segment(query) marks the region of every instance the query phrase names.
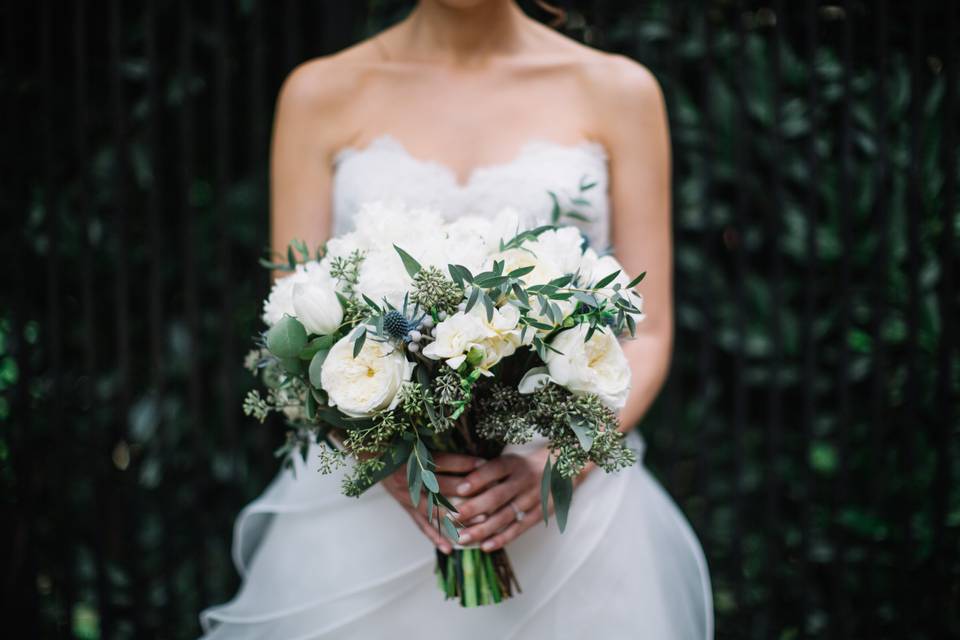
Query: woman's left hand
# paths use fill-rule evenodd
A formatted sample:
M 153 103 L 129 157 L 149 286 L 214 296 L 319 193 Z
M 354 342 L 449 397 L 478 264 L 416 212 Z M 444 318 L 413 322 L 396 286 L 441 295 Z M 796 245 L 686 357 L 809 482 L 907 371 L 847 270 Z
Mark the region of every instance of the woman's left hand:
M 459 543 L 465 545 L 480 545 L 483 550 L 491 551 L 502 547 L 542 520 L 540 489 L 542 476 L 548 453 L 547 449 L 539 449 L 527 455 L 506 454 L 487 462 L 469 474 L 457 485 L 455 494 L 464 500 L 457 505 L 457 519 L 466 526 L 461 530 Z

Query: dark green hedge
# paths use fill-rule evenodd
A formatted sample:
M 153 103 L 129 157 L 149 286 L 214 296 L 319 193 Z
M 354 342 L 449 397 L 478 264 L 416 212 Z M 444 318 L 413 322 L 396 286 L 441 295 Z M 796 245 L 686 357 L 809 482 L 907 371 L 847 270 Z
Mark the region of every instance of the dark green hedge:
M 670 382 L 640 429 L 649 443 L 646 462 L 675 497 L 703 541 L 712 570 L 719 638 L 939 638 L 960 632 L 960 504 L 957 431 L 960 361 L 957 357 L 957 10 L 955 3 L 651 1 L 568 2 L 567 32 L 591 45 L 632 56 L 651 67 L 665 88 L 674 142 L 677 340 Z M 349 44 L 404 15 L 408 2 L 159 1 L 61 4 L 49 1 L 4 5 L 5 44 L 0 76 L 4 122 L 3 302 L 0 306 L 0 473 L 5 606 L 9 628 L 31 629 L 25 637 L 194 637 L 198 609 L 230 597 L 238 583 L 228 555 L 232 520 L 277 470 L 271 452 L 283 430 L 244 419 L 236 409 L 251 381 L 240 366 L 268 280 L 255 263 L 267 241 L 266 158 L 273 99 L 284 75 L 299 61 Z

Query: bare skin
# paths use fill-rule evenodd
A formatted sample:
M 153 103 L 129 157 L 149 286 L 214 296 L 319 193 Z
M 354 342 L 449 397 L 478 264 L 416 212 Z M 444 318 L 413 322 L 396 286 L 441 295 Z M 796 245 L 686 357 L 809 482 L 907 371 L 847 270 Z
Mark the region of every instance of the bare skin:
M 464 184 L 475 167 L 508 162 L 531 137 L 570 145 L 592 139 L 604 144 L 609 154 L 613 252 L 629 274 L 649 272 L 640 287 L 647 314 L 636 339 L 623 343 L 632 371 L 632 391 L 620 415 L 624 431 L 633 427 L 651 406 L 667 375 L 673 339 L 672 258 L 669 137 L 664 103 L 657 80 L 641 65 L 625 57 L 603 53 L 580 44 L 525 16 L 512 0 L 422 0 L 406 19 L 380 34 L 336 54 L 306 62 L 295 69 L 284 82 L 278 98 L 271 151 L 271 210 L 272 248 L 282 253 L 292 238 L 304 239 L 311 247 L 322 243 L 330 236 L 332 159 L 345 146 L 362 147 L 385 132 L 397 138 L 417 157 L 448 165 Z M 541 520 L 539 483 L 547 452 L 542 450 L 526 456 L 506 455 L 482 464 L 470 456 L 436 455 L 442 493 L 460 498 L 458 519 L 467 525 L 460 540 L 491 550 L 504 546 Z M 438 548 L 449 553 L 450 545 L 411 504 L 402 472 L 382 483 Z M 528 515 L 518 522 L 514 506 Z

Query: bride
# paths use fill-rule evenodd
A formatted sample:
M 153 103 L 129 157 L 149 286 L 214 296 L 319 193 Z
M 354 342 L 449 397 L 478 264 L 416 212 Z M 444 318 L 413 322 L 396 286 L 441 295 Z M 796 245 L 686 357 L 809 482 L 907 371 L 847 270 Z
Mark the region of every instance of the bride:
M 411 206 L 429 206 L 451 215 L 491 215 L 509 205 L 535 221 L 549 216 L 555 198 L 585 215 L 577 223 L 595 249 L 611 248 L 628 273 L 649 272 L 642 286 L 648 315 L 635 340 L 624 343 L 632 371 L 632 392 L 620 416 L 625 429 L 634 426 L 649 408 L 666 377 L 672 345 L 672 258 L 669 142 L 663 100 L 657 82 L 645 68 L 627 58 L 590 49 L 527 17 L 513 0 L 420 0 L 406 19 L 374 37 L 334 55 L 307 62 L 290 73 L 279 94 L 272 146 L 272 232 L 274 249 L 283 251 L 290 240 L 299 237 L 312 246 L 351 228 L 351 216 L 364 201 L 397 199 Z M 468 456 L 436 456 L 442 492 L 460 497 L 461 540 L 488 550 L 507 546 L 523 592 L 501 604 L 468 610 L 443 600 L 432 571 L 436 548 L 449 553 L 451 545 L 432 528 L 410 502 L 402 470 L 356 500 L 340 495 L 340 474 L 318 474 L 315 451 L 291 473 L 282 470 L 268 489 L 241 513 L 235 526 L 233 556 L 244 583 L 233 601 L 201 613 L 206 639 L 410 638 L 648 638 L 660 640 L 713 638 L 711 585 L 700 545 L 674 503 L 641 464 L 611 476 L 589 468 L 577 479 L 568 528 L 563 534 L 541 523 L 539 488 L 546 449 L 509 446 L 502 456 L 479 467 Z M 583 181 L 596 182 L 597 188 L 579 193 Z

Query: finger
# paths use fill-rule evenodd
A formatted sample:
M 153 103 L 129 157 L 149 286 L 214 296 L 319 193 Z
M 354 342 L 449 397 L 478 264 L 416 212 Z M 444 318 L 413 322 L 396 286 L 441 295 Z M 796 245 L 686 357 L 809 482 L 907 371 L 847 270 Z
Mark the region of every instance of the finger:
M 508 505 L 507 505 L 480 523 L 473 526 L 469 526 L 461 530 L 459 542 L 462 544 L 471 544 L 481 543 L 509 525 L 516 520 L 517 513 Z
M 503 547 L 510 542 L 529 529 L 537 522 L 541 519 L 542 515 L 541 507 L 537 506 L 530 512 L 525 513 L 523 520 L 515 521 L 500 532 L 487 539 L 481 546 L 483 550 L 489 552 Z
M 458 495 L 457 488 L 464 480 L 464 476 L 442 474 L 438 474 L 437 477 L 440 493 L 445 496 L 449 496 L 452 501 Z
M 409 513 L 421 530 L 433 544 L 446 554 L 452 553 L 452 544 L 444 537 L 440 533 L 435 526 L 431 524 L 423 514 L 418 511 L 409 510 Z
M 456 488 L 456 494 L 463 496 L 474 495 L 495 482 L 509 475 L 512 465 L 512 461 L 507 457 L 501 457 L 490 461 L 468 474 Z
M 459 454 L 445 453 L 435 453 L 433 459 L 435 466 L 435 471 L 439 473 L 468 473 L 484 464 L 486 460 L 479 457 Z
M 463 522 L 483 513 L 492 514 L 520 493 L 521 485 L 513 479 L 496 485 L 480 494 L 466 501 L 458 507 L 458 516 Z

